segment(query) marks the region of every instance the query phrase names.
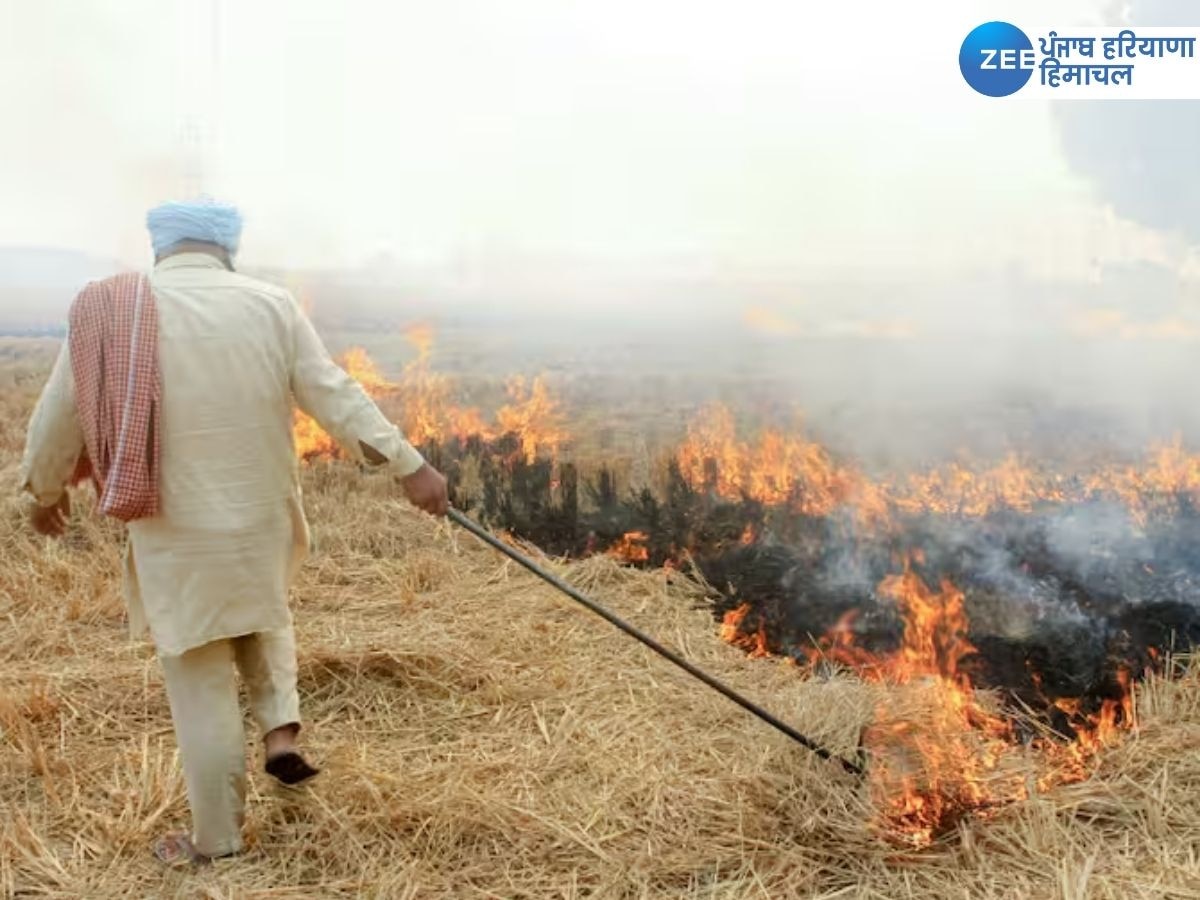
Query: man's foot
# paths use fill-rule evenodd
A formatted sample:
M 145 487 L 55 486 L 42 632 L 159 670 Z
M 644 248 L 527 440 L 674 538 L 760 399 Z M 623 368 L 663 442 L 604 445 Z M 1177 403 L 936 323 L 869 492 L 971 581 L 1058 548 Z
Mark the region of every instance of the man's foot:
M 266 772 L 274 777 L 284 784 L 291 786 L 299 784 L 319 774 L 320 770 L 312 766 L 296 750 L 287 750 L 272 756 L 268 756 L 265 766 Z
M 174 868 L 185 868 L 196 867 L 208 864 L 215 858 L 237 855 L 235 853 L 227 854 L 220 857 L 211 857 L 201 853 L 196 849 L 189 835 L 182 833 L 172 833 L 159 838 L 152 845 L 153 853 L 158 860 L 165 865 Z

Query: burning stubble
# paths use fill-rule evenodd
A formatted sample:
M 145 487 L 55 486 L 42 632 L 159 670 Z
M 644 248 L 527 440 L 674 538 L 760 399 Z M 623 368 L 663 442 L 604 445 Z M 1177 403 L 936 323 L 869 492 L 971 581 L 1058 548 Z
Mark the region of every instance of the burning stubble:
M 551 553 L 577 557 L 603 552 L 633 566 L 690 567 L 708 582 L 720 638 L 756 657 L 783 657 L 815 679 L 841 669 L 888 687 L 888 697 L 863 735 L 871 755 L 870 788 L 879 833 L 907 847 L 925 847 L 967 815 L 982 815 L 1056 786 L 1087 778 L 1101 750 L 1134 726 L 1133 693 L 1136 679 L 1200 637 L 1195 585 L 1200 574 L 1200 538 L 1195 527 L 1200 461 L 1176 442 L 1153 448 L 1140 463 L 1098 463 L 1073 469 L 1032 463 L 1013 453 L 990 465 L 960 462 L 915 472 L 873 475 L 799 431 L 768 429 L 744 436 L 729 409 L 715 406 L 699 413 L 681 443 L 664 455 L 640 490 L 631 489 L 602 459 L 590 464 L 574 453 L 565 415 L 544 378 L 509 380 L 508 401 L 492 416 L 454 403 L 455 385 L 430 367 L 431 330 L 409 331 L 418 353 L 395 384 L 382 377 L 364 351 L 351 351 L 342 361 L 372 395 L 396 406 L 407 433 L 450 479 L 459 506 Z M 308 461 L 334 454 L 332 444 L 313 424 L 297 417 L 297 450 Z

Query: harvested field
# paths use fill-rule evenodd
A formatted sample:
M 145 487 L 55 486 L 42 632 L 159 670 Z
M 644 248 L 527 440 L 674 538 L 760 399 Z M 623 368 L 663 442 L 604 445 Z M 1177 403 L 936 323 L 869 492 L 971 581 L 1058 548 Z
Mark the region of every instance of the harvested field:
M 0 504 L 0 895 L 38 897 L 485 897 L 1200 898 L 1200 670 L 1177 659 L 1178 679 L 1151 677 L 1137 687 L 1138 731 L 1096 756 L 1091 778 L 961 822 L 929 850 L 909 853 L 881 840 L 872 827 L 872 797 L 862 784 L 804 751 L 470 538 L 408 510 L 383 478 L 360 478 L 349 466 L 322 463 L 306 470 L 306 499 L 317 545 L 294 593 L 307 743 L 326 772 L 307 790 L 283 792 L 256 771 L 250 789 L 248 854 L 194 875 L 163 871 L 148 853 L 152 837 L 187 820 L 183 788 L 161 677 L 151 649 L 127 642 L 118 579 L 119 531 L 89 517 L 81 501 L 69 540 L 47 545 L 25 529 L 23 500 L 10 494 Z M 721 640 L 700 586 L 677 573 L 624 569 L 605 556 L 553 567 L 563 576 L 815 738 L 848 755 L 879 704 L 920 710 L 919 686 L 902 689 L 840 677 L 806 680 L 781 660 L 751 658 Z M 0 476 L 12 485 L 36 380 L 10 380 L 0 401 Z

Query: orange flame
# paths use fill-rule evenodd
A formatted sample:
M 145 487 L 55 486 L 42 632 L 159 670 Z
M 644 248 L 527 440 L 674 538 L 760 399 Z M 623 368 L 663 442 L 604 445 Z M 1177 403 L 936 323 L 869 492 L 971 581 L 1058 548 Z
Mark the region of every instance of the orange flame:
M 413 444 L 443 443 L 452 438 L 465 439 L 476 436 L 488 441 L 510 433 L 518 438 L 521 455 L 530 463 L 542 452 L 554 457 L 569 438 L 562 412 L 544 377 L 539 375 L 528 382 L 520 376 L 510 379 L 507 385 L 508 401 L 496 411 L 496 425 L 488 423 L 478 408 L 458 406 L 454 401 L 452 384 L 446 376 L 433 371 L 430 364 L 435 334 L 430 326 L 421 323 L 405 328 L 404 337 L 417 349 L 417 356 L 405 365 L 399 383 L 393 383 L 384 378 L 365 350 L 355 347 L 339 358 L 339 363 L 375 399 L 396 394 L 402 405 L 402 431 Z M 333 458 L 339 455 L 335 442 L 311 419 L 297 410 L 294 420 L 294 436 L 297 453 L 302 459 Z
M 1013 740 L 1011 725 L 978 698 L 960 664 L 975 649 L 967 637 L 968 624 L 962 591 L 944 579 L 936 592 L 905 563 L 903 574 L 887 576 L 880 586 L 880 593 L 895 600 L 905 621 L 901 649 L 888 660 L 882 670 L 899 684 L 917 682 L 926 719 L 918 724 L 894 714 L 891 708 L 879 710 L 867 742 L 883 750 L 871 769 L 872 787 L 883 828 L 916 847 L 929 843 L 940 831 L 965 812 L 1025 797 L 1024 780 L 996 778 L 998 765 Z
M 1086 714 L 1078 701 L 1058 700 L 1075 736 L 1072 741 L 1040 738 L 1024 749 L 1012 724 L 989 695 L 975 690 L 962 663 L 973 653 L 962 591 L 945 580 L 935 588 L 926 584 L 906 560 L 902 573 L 889 576 L 878 586 L 881 594 L 894 600 L 905 621 L 902 646 L 894 653 L 879 655 L 855 645 L 851 611 L 805 652 L 811 664 L 830 663 L 848 666 L 867 679 L 903 685 L 914 709 L 881 708 L 865 739 L 881 759 L 870 770 L 882 830 L 913 846 L 924 846 L 962 817 L 1087 777 L 1097 753 L 1135 725 L 1132 679 L 1123 672 L 1117 698 L 1104 701 L 1098 713 Z M 1142 465 L 1103 466 L 1082 477 L 1036 469 L 1012 454 L 994 465 L 950 464 L 896 480 L 876 480 L 834 458 L 824 447 L 806 438 L 768 429 L 753 441 L 739 437 L 730 411 L 717 405 L 693 421 L 677 456 L 681 476 L 693 487 L 732 501 L 747 498 L 823 517 L 843 510 L 862 526 L 893 528 L 897 514 L 927 513 L 979 517 L 1003 508 L 1027 513 L 1039 507 L 1105 497 L 1122 501 L 1139 521 L 1157 512 L 1174 513 L 1182 496 L 1200 502 L 1200 456 L 1185 452 L 1180 441 L 1154 448 Z M 753 607 L 747 603 L 724 615 L 720 637 L 757 657 L 769 653 L 769 644 L 762 619 L 752 630 L 744 627 Z
M 966 814 L 979 813 L 1028 797 L 1031 785 L 1040 791 L 1087 777 L 1091 758 L 1134 724 L 1132 683 L 1128 672 L 1120 674 L 1121 697 L 1105 701 L 1098 715 L 1082 717 L 1078 701 L 1060 700 L 1056 705 L 1070 716 L 1078 738 L 1069 744 L 1053 740 L 1037 740 L 1031 749 L 1048 768 L 1032 780 L 1012 725 L 987 694 L 976 693 L 961 663 L 975 651 L 967 636 L 969 624 L 962 591 L 945 579 L 933 590 L 905 561 L 902 573 L 887 576 L 878 587 L 881 594 L 895 600 L 904 620 L 903 641 L 896 652 L 878 656 L 854 645 L 852 626 L 856 611 L 847 612 L 809 654 L 810 660 L 830 660 L 851 666 L 867 679 L 905 686 L 905 691 L 881 705 L 863 739 L 875 756 L 869 769 L 871 793 L 877 810 L 877 827 L 889 838 L 916 848 L 927 846 Z M 763 621 L 751 635 L 742 627 L 752 608 L 748 602 L 725 614 L 720 631 L 722 639 L 760 657 L 770 653 Z
M 741 627 L 751 608 L 750 603 L 744 603 L 738 607 L 725 613 L 720 631 L 722 639 L 745 650 L 753 659 L 769 656 L 765 622 L 760 619 L 757 629 L 752 635 L 746 634 Z
M 509 380 L 506 386 L 510 402 L 498 410 L 496 415 L 500 433 L 512 433 L 519 437 L 523 454 L 528 462 L 533 462 L 539 450 L 545 450 L 552 456 L 556 455 L 560 447 L 567 440 L 567 433 L 562 424 L 562 415 L 542 376 L 535 377 L 527 387 L 524 377 L 516 376 Z
M 333 439 L 310 417 L 297 408 L 293 414 L 293 439 L 297 455 L 303 460 L 340 457 L 340 451 Z M 379 398 L 395 390 L 396 386 L 385 379 L 366 351 L 359 347 L 351 347 L 337 361 L 345 371 L 358 382 L 371 397 Z
M 605 552 L 610 556 L 627 563 L 643 563 L 649 561 L 650 553 L 646 543 L 649 539 L 649 535 L 642 531 L 632 531 L 624 534 L 621 539 Z
M 1012 454 L 990 467 L 956 462 L 897 479 L 874 480 L 852 464 L 837 461 L 827 448 L 799 434 L 790 434 L 766 428 L 752 441 L 738 435 L 732 413 L 722 405 L 711 406 L 695 418 L 675 456 L 682 476 L 689 485 L 732 501 L 748 498 L 770 505 L 786 505 L 800 513 L 824 517 L 843 509 L 862 525 L 888 526 L 896 513 L 931 513 L 979 517 L 1003 508 L 1027 512 L 1041 505 L 1080 502 L 1101 496 L 1123 502 L 1139 520 L 1156 511 L 1172 511 L 1180 495 L 1200 500 L 1200 455 L 1186 452 L 1180 440 L 1152 448 L 1143 465 L 1107 465 L 1082 476 L 1037 469 Z
M 819 444 L 773 430 L 764 431 L 755 445 L 737 439 L 732 413 L 725 407 L 718 405 L 711 408 L 689 427 L 687 438 L 676 455 L 681 474 L 693 487 L 709 489 L 724 499 L 735 500 L 747 496 L 768 504 L 790 503 L 800 513 L 825 516 L 854 496 L 861 480 L 857 473 L 836 464 L 829 453 Z

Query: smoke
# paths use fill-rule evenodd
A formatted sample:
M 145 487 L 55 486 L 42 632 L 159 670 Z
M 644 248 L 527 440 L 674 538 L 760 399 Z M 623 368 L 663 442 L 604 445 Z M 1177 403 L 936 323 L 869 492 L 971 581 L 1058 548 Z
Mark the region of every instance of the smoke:
M 992 458 L 1011 452 L 1038 458 L 1102 449 L 1132 457 L 1151 444 L 1179 435 L 1190 445 L 1200 438 L 1200 420 L 1193 397 L 1200 326 L 1200 290 L 1188 268 L 1200 247 L 1200 182 L 1193 174 L 1200 152 L 1200 101 L 1055 102 L 1050 112 L 1062 157 L 1110 216 L 1111 239 L 1096 240 L 1092 273 L 1086 281 L 1040 277 L 1018 270 L 896 287 L 887 295 L 865 296 L 879 318 L 905 317 L 917 340 L 872 343 L 868 351 L 805 349 L 794 366 L 797 396 L 802 396 L 809 422 L 831 443 L 878 466 L 913 466 L 960 451 Z M 1200 6 L 1191 0 L 1135 0 L 1109 9 L 1108 23 L 1147 26 L 1200 25 Z M 861 299 L 839 299 L 838 313 L 869 315 Z M 1079 237 L 1071 224 L 1063 224 L 1062 246 Z M 791 319 L 794 330 L 816 331 L 801 317 Z
M 791 520 L 777 512 L 761 545 L 735 548 L 700 560 L 701 568 L 725 589 L 727 600 L 718 605 L 718 613 L 746 602 L 752 612 L 743 620 L 750 633 L 762 626 L 774 651 L 810 657 L 814 646 L 830 647 L 820 636 L 848 629 L 856 646 L 881 653 L 897 649 L 905 623 L 904 610 L 880 585 L 904 563 L 933 593 L 948 585 L 963 592 L 973 654 L 964 662 L 977 684 L 1007 689 L 1035 707 L 1057 697 L 1085 697 L 1096 703 L 1110 692 L 1120 669 L 1138 673 L 1172 647 L 1184 647 L 1200 638 L 1200 547 L 1196 511 L 1179 496 L 1145 519 L 1118 503 L 1099 499 L 1030 511 L 999 509 L 980 517 L 923 513 L 898 516 L 885 533 L 869 528 L 854 532 L 828 520 Z
M 1155 229 L 1178 234 L 1194 245 L 1200 244 L 1200 181 L 1194 177 L 1194 162 L 1200 152 L 1200 101 L 1148 101 L 1126 102 L 1098 101 L 1094 102 L 1062 102 L 1055 105 L 1054 114 L 1067 162 L 1091 183 L 1102 200 L 1111 205 L 1116 214 Z M 1190 0 L 1138 0 L 1127 5 L 1126 22 L 1145 27 L 1200 25 L 1200 8 Z
M 1111 502 L 1097 502 L 1084 506 L 1069 508 L 1046 517 L 1044 526 L 1046 545 L 1052 557 L 1059 561 L 1061 567 L 1073 572 L 1081 582 L 1087 582 L 1104 574 L 1108 560 L 1119 559 L 1147 564 L 1154 561 L 1154 546 L 1127 507 Z
M 879 466 L 908 467 L 961 451 L 991 459 L 1011 451 L 1038 459 L 1103 449 L 1132 458 L 1151 444 L 1180 434 L 1189 445 L 1200 439 L 1200 417 L 1193 397 L 1200 326 L 1200 290 L 1186 263 L 1200 247 L 1200 179 L 1195 177 L 1195 160 L 1200 157 L 1200 101 L 1074 101 L 1054 103 L 1051 114 L 1059 151 L 1071 172 L 1086 183 L 1106 218 L 1107 237 L 1086 238 L 1095 259 L 1087 280 L 1064 274 L 1060 280 L 1015 268 L 893 285 L 887 290 L 830 293 L 840 317 L 906 322 L 912 333 L 891 341 L 837 342 L 828 350 L 795 337 L 820 335 L 816 303 L 798 307 L 784 320 L 758 313 L 758 331 L 785 324 L 792 333 L 762 338 L 770 354 L 772 343 L 791 355 L 792 391 L 804 407 L 808 423 L 833 445 Z M 1200 5 L 1189 0 L 1135 0 L 1110 7 L 1108 24 L 1138 27 L 1200 25 Z M 1060 241 L 1065 249 L 1091 226 L 1064 222 Z M 1026 215 L 1031 223 L 1042 213 L 1031 203 Z

